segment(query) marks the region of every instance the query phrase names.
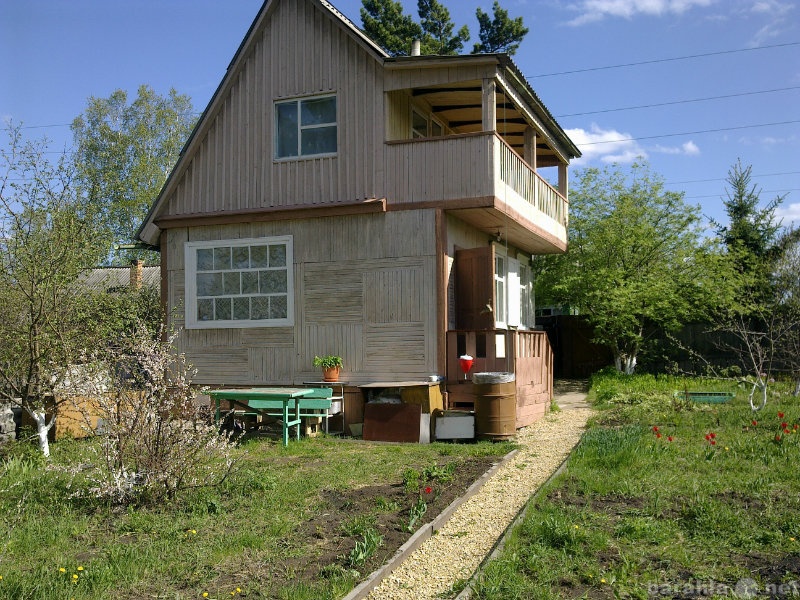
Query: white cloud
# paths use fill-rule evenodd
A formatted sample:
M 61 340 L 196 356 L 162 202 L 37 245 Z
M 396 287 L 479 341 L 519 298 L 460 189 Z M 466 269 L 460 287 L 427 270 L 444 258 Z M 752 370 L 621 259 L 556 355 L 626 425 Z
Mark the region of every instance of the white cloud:
M 800 225 L 800 203 L 791 203 L 791 204 L 780 206 L 776 211 L 776 216 L 781 219 L 784 226 L 788 226 L 794 224 Z
M 749 9 L 756 19 L 766 18 L 767 22 L 762 26 L 756 32 L 750 42 L 751 46 L 756 47 L 760 46 L 775 39 L 787 30 L 792 23 L 792 19 L 790 14 L 795 8 L 795 4 L 776 0 L 756 0 Z
M 571 7 L 581 14 L 567 24 L 576 26 L 601 20 L 606 17 L 617 17 L 629 19 L 639 15 L 658 16 L 669 14 L 679 15 L 696 7 L 704 7 L 712 5 L 717 0 L 582 0 Z
M 614 130 L 605 130 L 593 123 L 588 131 L 580 128 L 565 130 L 568 135 L 582 152 L 582 157 L 570 163 L 578 166 L 598 160 L 608 163 L 630 163 L 639 158 L 647 158 L 647 152 L 634 140 L 632 135 Z
M 650 149 L 654 152 L 666 154 L 691 156 L 700 154 L 700 148 L 691 140 L 679 146 L 664 146 L 658 145 Z

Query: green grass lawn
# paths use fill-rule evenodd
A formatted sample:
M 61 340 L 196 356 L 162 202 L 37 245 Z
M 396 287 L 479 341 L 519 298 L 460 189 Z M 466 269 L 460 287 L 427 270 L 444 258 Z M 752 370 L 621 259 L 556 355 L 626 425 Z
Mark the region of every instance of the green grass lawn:
M 70 475 L 60 466 L 82 464 L 94 446 L 89 442 L 69 441 L 55 443 L 49 464 L 20 443 L 0 463 L 0 516 L 3 526 L 0 543 L 0 598 L 41 600 L 131 598 L 230 598 L 235 596 L 297 598 L 340 598 L 366 573 L 360 561 L 373 550 L 367 542 L 381 542 L 376 525 L 384 514 L 409 509 L 381 496 L 359 506 L 360 492 L 370 486 L 392 485 L 404 489 L 425 480 L 438 492 L 454 470 L 440 465 L 459 464 L 471 457 L 504 455 L 514 447 L 508 443 L 394 445 L 315 438 L 290 443 L 287 449 L 272 441 L 252 440 L 237 448 L 238 463 L 234 472 L 220 487 L 188 491 L 169 504 L 153 507 L 119 507 L 73 495 L 82 488 L 81 475 Z M 347 550 L 323 571 L 328 576 L 312 580 L 298 576 L 304 565 L 319 560 L 317 546 L 330 532 L 324 530 L 334 509 L 348 519 L 338 526 L 340 535 L 357 536 L 359 543 L 347 568 Z
M 514 532 L 501 555 L 482 573 L 473 597 L 483 599 L 588 598 L 687 598 L 703 596 L 728 596 L 732 590 L 756 589 L 766 597 L 797 597 L 800 590 L 800 401 L 790 395 L 788 386 L 774 385 L 766 408 L 758 413 L 751 412 L 744 389 L 727 404 L 695 405 L 673 397 L 673 390 L 689 389 L 727 391 L 730 385 L 648 376 L 601 376 L 594 378 L 591 396 L 600 412 L 569 459 L 567 470 L 534 498 L 522 524 Z

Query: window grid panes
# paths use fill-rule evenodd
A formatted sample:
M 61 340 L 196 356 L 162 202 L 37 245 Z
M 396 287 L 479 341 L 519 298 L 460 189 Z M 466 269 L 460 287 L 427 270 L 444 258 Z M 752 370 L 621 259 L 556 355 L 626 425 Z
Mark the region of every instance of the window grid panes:
M 337 151 L 336 95 L 278 102 L 275 106 L 275 157 L 279 159 L 306 156 L 333 154 Z
M 196 266 L 195 275 L 196 307 L 196 318 L 198 322 L 220 321 L 255 321 L 284 320 L 289 317 L 289 285 L 288 242 L 278 242 L 240 246 L 222 245 L 195 249 Z

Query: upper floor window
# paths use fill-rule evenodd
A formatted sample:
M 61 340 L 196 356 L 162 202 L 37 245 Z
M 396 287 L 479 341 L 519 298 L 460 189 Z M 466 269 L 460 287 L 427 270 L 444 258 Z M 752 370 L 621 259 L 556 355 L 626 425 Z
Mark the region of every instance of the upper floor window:
M 336 96 L 330 95 L 275 102 L 275 159 L 311 156 L 328 155 L 337 153 L 337 133 Z
M 188 242 L 185 247 L 186 328 L 214 328 L 283 326 L 293 324 L 292 236 L 281 236 L 268 238 L 218 241 Z

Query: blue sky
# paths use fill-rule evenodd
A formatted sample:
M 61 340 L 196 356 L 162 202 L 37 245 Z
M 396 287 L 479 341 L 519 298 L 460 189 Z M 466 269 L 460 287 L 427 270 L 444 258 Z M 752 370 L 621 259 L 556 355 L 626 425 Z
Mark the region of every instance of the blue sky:
M 782 211 L 783 221 L 800 223 L 800 7 L 796 1 L 782 0 L 502 0 L 512 16 L 522 16 L 530 30 L 514 59 L 537 93 L 585 154 L 572 169 L 615 162 L 625 164 L 643 155 L 674 191 L 685 191 L 687 202 L 701 205 L 705 215 L 724 220 L 725 176 L 737 159 L 750 166 L 763 201 L 788 192 Z M 1 0 L 0 5 L 0 117 L 25 125 L 27 136 L 51 138 L 53 150 L 72 144 L 68 124 L 83 111 L 90 96 L 106 97 L 119 87 L 134 97 L 139 84 L 149 84 L 162 94 L 171 88 L 191 96 L 198 113 L 204 109 L 260 7 L 263 0 Z M 476 6 L 490 13 L 492 0 L 445 0 L 457 25 L 467 24 L 477 42 Z M 333 5 L 360 26 L 360 0 L 333 0 Z M 416 1 L 404 0 L 406 11 L 416 16 Z

